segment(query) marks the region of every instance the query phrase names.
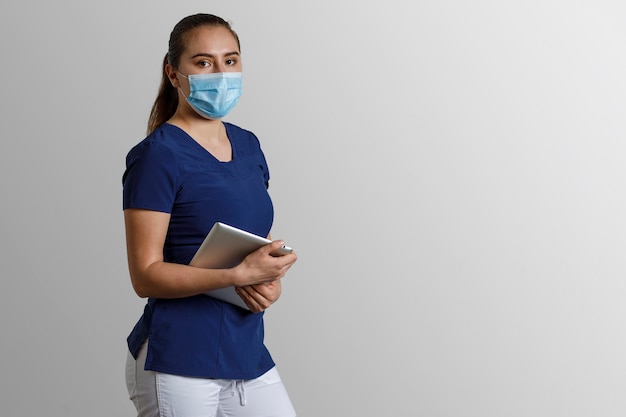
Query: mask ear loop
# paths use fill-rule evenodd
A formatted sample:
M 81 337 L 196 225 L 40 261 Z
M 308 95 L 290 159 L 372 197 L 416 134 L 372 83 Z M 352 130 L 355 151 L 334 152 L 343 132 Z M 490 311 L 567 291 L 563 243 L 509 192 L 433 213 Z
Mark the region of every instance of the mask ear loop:
M 176 88 L 180 91 L 185 98 L 188 99 L 189 97 L 190 96 L 186 96 L 184 92 L 180 86 Z M 188 76 L 181 73 L 177 70 L 176 69 L 176 73 L 183 77 L 187 79 L 189 79 L 189 77 Z

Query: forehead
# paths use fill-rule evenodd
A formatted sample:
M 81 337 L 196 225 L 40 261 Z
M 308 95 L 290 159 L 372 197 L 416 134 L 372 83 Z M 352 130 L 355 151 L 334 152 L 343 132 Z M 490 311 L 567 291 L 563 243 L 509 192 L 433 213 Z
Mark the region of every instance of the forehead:
M 239 52 L 237 41 L 233 34 L 226 28 L 219 26 L 202 26 L 193 29 L 186 34 L 185 44 L 186 48 L 185 55 L 194 55 L 199 53 L 218 54 L 222 53 Z

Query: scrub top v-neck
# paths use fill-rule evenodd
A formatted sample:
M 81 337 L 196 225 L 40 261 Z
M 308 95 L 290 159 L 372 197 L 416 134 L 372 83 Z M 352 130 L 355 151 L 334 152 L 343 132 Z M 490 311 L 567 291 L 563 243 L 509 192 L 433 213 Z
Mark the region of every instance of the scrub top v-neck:
M 210 151 L 205 148 L 197 141 L 190 135 L 181 128 L 174 125 L 166 124 L 180 130 L 182 134 L 183 140 L 185 140 L 193 142 L 200 152 L 206 153 L 208 158 L 216 161 L 217 162 L 226 164 L 231 162 L 232 160 L 236 158 L 237 154 L 236 146 L 231 139 L 232 129 L 233 131 L 232 125 L 227 123 L 223 123 L 226 130 L 226 135 L 229 141 L 231 148 L 231 160 L 227 161 L 222 161 L 215 157 Z

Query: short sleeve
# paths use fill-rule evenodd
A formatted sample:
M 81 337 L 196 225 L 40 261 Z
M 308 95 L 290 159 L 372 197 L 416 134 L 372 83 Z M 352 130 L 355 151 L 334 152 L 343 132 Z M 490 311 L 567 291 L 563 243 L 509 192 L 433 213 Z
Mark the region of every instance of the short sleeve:
M 260 158 L 260 166 L 263 176 L 266 188 L 269 188 L 270 175 L 268 166 L 267 161 L 261 147 L 260 141 L 254 133 L 246 131 L 249 135 L 250 145 L 254 150 L 253 152 L 258 154 Z
M 123 175 L 123 208 L 139 208 L 170 213 L 176 196 L 179 173 L 178 167 L 171 151 L 155 141 L 145 140 L 132 149 L 128 154 L 126 160 L 126 169 Z
M 270 177 L 268 165 L 264 155 L 262 151 L 260 152 L 261 162 L 261 167 L 263 174 L 265 184 L 266 188 L 269 188 L 269 183 Z

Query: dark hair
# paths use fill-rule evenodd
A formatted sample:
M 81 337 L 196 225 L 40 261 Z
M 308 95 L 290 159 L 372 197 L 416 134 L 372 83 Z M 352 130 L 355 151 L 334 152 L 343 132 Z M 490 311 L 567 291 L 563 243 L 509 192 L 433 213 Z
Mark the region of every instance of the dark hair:
M 164 58 L 162 66 L 162 78 L 158 93 L 149 115 L 147 133 L 150 134 L 159 126 L 164 123 L 173 116 L 178 105 L 178 94 L 176 88 L 173 87 L 164 69 L 168 63 L 177 69 L 180 62 L 180 58 L 187 45 L 187 34 L 192 30 L 198 27 L 205 26 L 220 26 L 229 30 L 232 34 L 237 42 L 238 47 L 240 48 L 240 44 L 238 36 L 229 23 L 223 19 L 217 16 L 209 14 L 201 13 L 185 17 L 175 25 L 170 35 L 168 51 Z

